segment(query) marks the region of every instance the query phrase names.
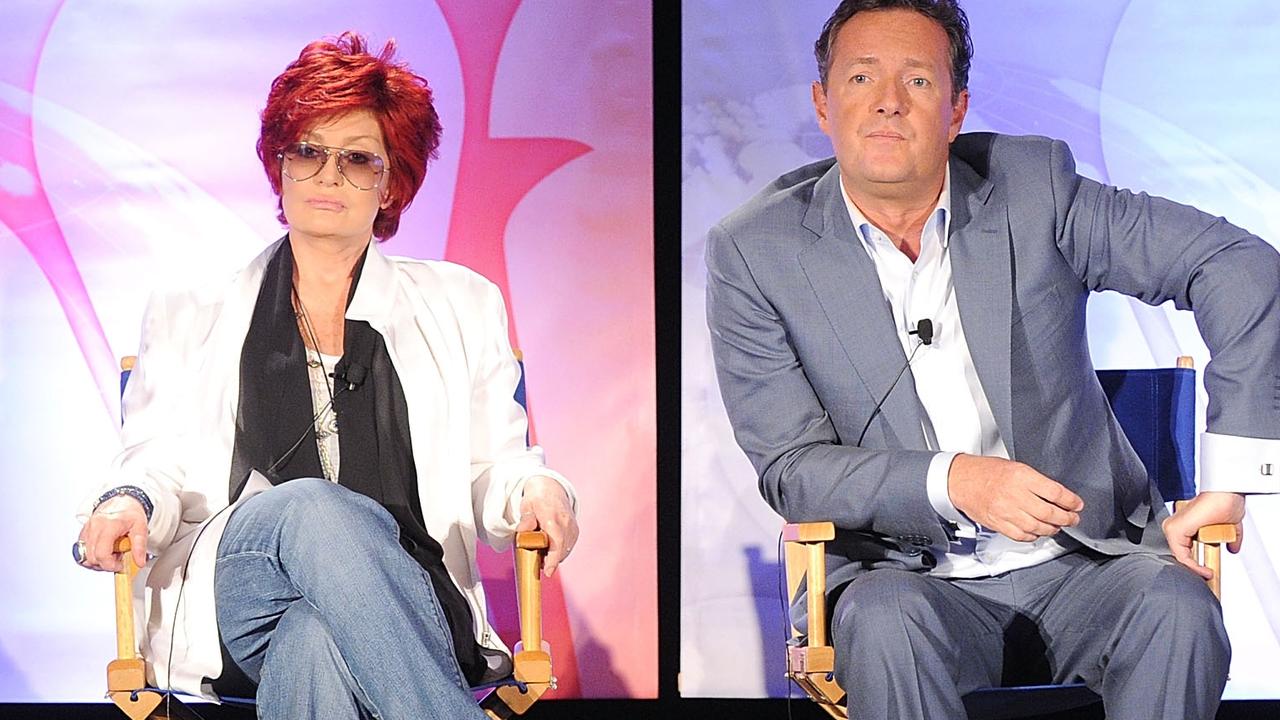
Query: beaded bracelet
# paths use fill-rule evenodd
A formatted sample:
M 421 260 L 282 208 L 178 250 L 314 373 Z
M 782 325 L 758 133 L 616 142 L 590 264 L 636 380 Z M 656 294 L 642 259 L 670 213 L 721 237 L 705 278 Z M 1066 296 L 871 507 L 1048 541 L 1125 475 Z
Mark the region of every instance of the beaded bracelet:
M 94 511 L 101 504 L 106 501 L 117 496 L 127 496 L 136 500 L 142 505 L 148 522 L 149 522 L 152 516 L 154 508 L 153 503 L 145 491 L 138 487 L 129 485 L 112 488 L 101 495 L 94 504 Z

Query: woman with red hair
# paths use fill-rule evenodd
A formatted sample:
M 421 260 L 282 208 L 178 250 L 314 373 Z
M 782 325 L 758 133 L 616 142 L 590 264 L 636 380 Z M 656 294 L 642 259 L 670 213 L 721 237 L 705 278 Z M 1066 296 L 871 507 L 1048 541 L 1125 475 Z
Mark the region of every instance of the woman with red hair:
M 391 42 L 375 57 L 358 35 L 348 34 L 309 44 L 271 85 L 257 149 L 288 231 L 227 285 L 159 294 L 149 303 L 137 362 L 124 395 L 123 449 L 101 491 L 82 507 L 83 528 L 72 554 L 86 568 L 115 571 L 123 565 L 112 543 L 129 536 L 146 595 L 142 652 L 155 685 L 210 697 L 256 695 L 260 717 L 483 717 L 467 688 L 509 675 L 511 659 L 488 623 L 474 552 L 477 538 L 501 549 L 517 530 L 542 528 L 551 539 L 545 570 L 549 575 L 572 548 L 577 535 L 573 489 L 526 441 L 527 417 L 513 398 L 520 373 L 508 341 L 504 302 L 496 286 L 459 265 L 383 256 L 376 242 L 393 236 L 437 151 L 441 129 L 427 82 L 394 60 Z

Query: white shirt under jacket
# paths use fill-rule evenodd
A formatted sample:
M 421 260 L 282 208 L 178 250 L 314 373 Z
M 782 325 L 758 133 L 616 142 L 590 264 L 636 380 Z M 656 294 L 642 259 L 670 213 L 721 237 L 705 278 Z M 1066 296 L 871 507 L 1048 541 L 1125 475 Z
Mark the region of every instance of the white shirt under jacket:
M 214 608 L 213 571 L 217 546 L 229 514 L 226 510 L 239 388 L 239 361 L 267 261 L 282 241 L 276 241 L 228 284 L 153 295 L 145 314 L 138 359 L 123 397 L 123 448 L 96 497 L 111 486 L 134 485 L 145 489 L 155 505 L 149 525 L 149 553 L 156 554 L 134 584 L 136 619 L 146 625 L 138 643 L 155 686 L 214 697 L 203 677 L 219 677 L 222 667 Z M 497 287 L 475 272 L 452 263 L 385 257 L 373 242 L 345 318 L 366 321 L 382 335 L 406 397 L 421 506 L 427 531 L 442 544 L 446 569 L 472 607 L 477 640 L 488 647 L 506 649 L 489 625 L 474 552 L 477 537 L 501 551 L 511 543 L 525 480 L 537 475 L 560 481 L 577 509 L 574 491 L 568 480 L 544 466 L 541 448 L 526 446 L 527 415 L 513 397 L 520 373 L 509 343 L 504 301 Z M 256 472 L 240 501 L 270 485 Z M 88 499 L 80 509 L 79 520 L 86 521 L 93 502 Z M 190 567 L 184 587 L 180 570 L 190 554 Z
M 958 529 L 956 539 L 946 548 L 934 548 L 938 564 L 930 573 L 940 577 L 965 578 L 991 576 L 1045 562 L 1071 550 L 1052 536 L 1021 543 L 973 523 L 952 504 L 948 491 L 948 475 L 953 458 L 960 453 L 1009 458 L 968 347 L 956 302 L 949 252 L 950 205 L 950 169 L 948 165 L 939 199 L 922 230 L 919 256 L 914 263 L 878 228 L 867 219 L 841 186 L 849 217 L 864 247 L 872 259 L 906 356 L 916 351 L 909 370 L 925 413 L 923 432 L 930 449 L 938 451 L 929 465 L 925 482 L 932 509 Z M 1280 451 L 1280 441 L 1207 433 L 1201 433 L 1200 489 L 1253 493 L 1280 492 L 1280 486 L 1250 479 Z M 920 341 L 911 332 L 921 318 L 929 318 L 935 327 L 933 343 L 915 350 Z

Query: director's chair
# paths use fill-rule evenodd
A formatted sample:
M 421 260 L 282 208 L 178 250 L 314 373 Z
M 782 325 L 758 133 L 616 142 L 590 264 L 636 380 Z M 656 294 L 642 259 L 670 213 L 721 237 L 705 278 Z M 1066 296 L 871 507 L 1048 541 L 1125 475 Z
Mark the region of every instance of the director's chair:
M 520 626 L 520 640 L 515 646 L 512 675 L 493 683 L 471 689 L 476 692 L 489 691 L 480 702 L 480 706 L 492 720 L 505 720 L 524 713 L 544 694 L 555 687 L 549 644 L 542 637 L 541 573 L 549 543 L 547 535 L 540 531 L 516 532 L 514 557 Z M 128 538 L 120 538 L 113 548 L 124 558 L 124 570 L 114 574 L 117 657 L 107 665 L 108 696 L 132 720 L 154 720 L 198 717 L 177 698 L 177 693 L 147 685 L 146 660 L 138 655 L 134 623 L 132 586 L 138 570 L 131 553 Z M 137 359 L 130 355 L 121 360 L 121 393 Z M 521 355 L 516 352 L 521 372 L 515 398 L 523 407 L 525 403 L 524 367 Z M 252 707 L 252 698 L 221 698 L 226 704 Z
M 1195 373 L 1192 357 L 1179 357 L 1176 367 L 1150 370 L 1104 370 L 1096 373 L 1118 421 L 1166 503 L 1174 502 L 1176 507 L 1196 496 L 1194 448 L 1195 406 Z M 808 635 L 802 637 L 796 629 L 787 648 L 787 676 L 832 717 L 847 720 L 846 693 L 834 679 L 835 649 L 830 644 L 827 619 L 825 543 L 835 540 L 835 526 L 830 521 L 786 524 L 782 533 L 788 600 L 794 601 L 803 584 L 807 586 Z M 983 688 L 965 696 L 964 701 L 970 719 L 998 720 L 1062 711 L 1098 702 L 1099 698 L 1083 684 Z M 1220 599 L 1221 547 L 1237 539 L 1234 525 L 1212 525 L 1201 529 L 1193 546 L 1194 556 L 1214 572 L 1208 585 Z

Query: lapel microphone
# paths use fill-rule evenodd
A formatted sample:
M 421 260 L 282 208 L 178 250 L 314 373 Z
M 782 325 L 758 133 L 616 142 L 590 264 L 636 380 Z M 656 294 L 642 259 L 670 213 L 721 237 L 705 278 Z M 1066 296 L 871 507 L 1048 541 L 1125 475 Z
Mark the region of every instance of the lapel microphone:
M 924 318 L 917 321 L 915 329 L 909 331 L 908 334 L 917 336 L 920 341 L 913 349 L 906 362 L 900 370 L 888 389 L 880 399 L 869 416 L 860 434 L 856 445 L 860 447 L 872 421 L 879 412 L 883 404 L 911 363 L 916 353 L 922 345 L 931 345 L 934 337 L 934 329 L 932 321 L 928 318 Z
M 345 384 L 348 392 L 357 390 L 364 382 L 368 372 L 367 368 L 356 362 L 346 363 L 344 358 L 335 367 L 335 371 L 329 375 L 335 380 Z
M 917 335 L 923 345 L 931 345 L 933 338 L 933 325 L 931 319 L 925 318 L 918 321 L 916 325 L 916 329 L 909 331 L 908 335 Z
M 358 363 L 348 363 L 343 357 L 335 365 L 334 372 L 329 375 L 335 382 L 335 395 L 331 395 L 329 400 L 317 411 L 302 433 L 289 449 L 274 462 L 262 474 L 270 478 L 279 469 L 286 464 L 307 437 L 311 436 L 315 428 L 315 423 L 327 409 L 334 406 L 336 393 L 356 391 L 364 382 L 368 374 L 368 368 Z

